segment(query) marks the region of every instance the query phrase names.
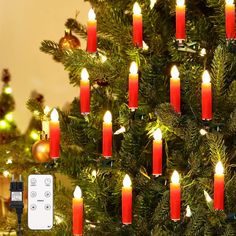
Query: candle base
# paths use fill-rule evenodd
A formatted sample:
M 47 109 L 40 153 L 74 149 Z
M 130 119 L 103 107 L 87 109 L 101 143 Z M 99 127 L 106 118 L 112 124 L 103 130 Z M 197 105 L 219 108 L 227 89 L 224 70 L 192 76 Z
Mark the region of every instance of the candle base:
M 128 222 L 124 223 L 123 222 L 121 223 L 125 226 L 129 226 L 128 225 L 132 224 L 132 222 L 130 222 L 126 223 Z
M 136 112 L 134 111 L 138 108 L 131 108 L 129 109 L 133 112 Z
M 184 43 L 182 43 L 186 40 L 184 39 L 176 39 L 178 46 L 179 47 L 183 47 L 184 45 Z
M 180 221 L 180 217 L 179 219 L 170 219 L 175 222 L 176 222 Z
M 89 112 L 81 112 L 81 115 L 86 116 L 90 114 Z
M 163 174 L 153 174 L 153 176 L 157 178 L 158 177 L 162 175 Z

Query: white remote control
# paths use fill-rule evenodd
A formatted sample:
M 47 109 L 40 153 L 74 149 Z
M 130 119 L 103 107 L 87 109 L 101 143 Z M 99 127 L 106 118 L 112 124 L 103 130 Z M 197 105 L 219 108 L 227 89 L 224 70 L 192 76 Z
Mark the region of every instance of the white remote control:
M 52 228 L 53 226 L 53 179 L 52 175 L 44 175 L 36 174 L 34 175 L 29 175 L 28 178 L 28 227 L 33 230 L 48 230 Z

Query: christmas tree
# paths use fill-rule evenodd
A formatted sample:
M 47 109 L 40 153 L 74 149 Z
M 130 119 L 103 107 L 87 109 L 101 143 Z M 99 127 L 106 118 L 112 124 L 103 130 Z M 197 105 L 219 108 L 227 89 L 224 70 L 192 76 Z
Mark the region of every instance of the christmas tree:
M 84 235 L 235 235 L 236 231 L 235 158 L 236 105 L 235 100 L 236 92 L 235 73 L 236 69 L 235 52 L 234 5 L 230 2 L 212 0 L 196 1 L 179 1 L 167 0 L 139 1 L 139 5 L 132 1 L 124 1 L 90 0 L 94 12 L 90 11 L 91 18 L 86 26 L 82 25 L 75 19 L 68 19 L 65 26 L 74 33 L 88 41 L 87 51 L 73 47 L 64 47 L 56 42 L 46 40 L 42 42 L 41 50 L 52 55 L 55 60 L 61 63 L 69 73 L 70 84 L 80 87 L 80 96 L 73 101 L 69 112 L 59 111 L 61 134 L 61 152 L 60 157 L 51 167 L 37 166 L 36 171 L 51 173 L 60 172 L 70 177 L 74 187 L 78 185 L 82 191 L 84 203 Z M 71 203 L 74 191 L 56 191 L 55 214 L 64 223 L 56 224 L 50 235 L 70 235 L 72 231 L 72 216 Z M 132 189 L 126 187 L 130 198 L 132 190 L 132 220 L 130 209 L 124 216 L 122 182 L 127 173 L 132 181 Z M 32 111 L 43 112 L 33 101 L 30 105 Z M 153 152 L 160 158 L 156 164 Z M 171 184 L 171 177 L 173 173 L 176 178 Z M 160 162 L 162 156 L 161 168 L 155 166 Z M 109 120 L 103 121 L 104 113 Z M 138 84 L 138 106 L 136 101 Z M 90 83 L 91 92 L 86 86 Z M 132 62 L 131 73 L 128 68 Z M 133 13 L 134 4 L 137 12 Z M 215 174 L 215 167 L 220 171 Z M 110 139 L 111 125 L 113 131 Z

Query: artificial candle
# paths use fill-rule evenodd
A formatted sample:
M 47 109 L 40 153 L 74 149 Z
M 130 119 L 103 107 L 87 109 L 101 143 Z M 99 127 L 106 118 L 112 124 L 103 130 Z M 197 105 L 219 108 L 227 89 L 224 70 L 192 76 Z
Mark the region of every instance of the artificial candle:
M 235 37 L 235 7 L 234 0 L 226 0 L 225 9 L 225 20 L 226 34 L 226 38 L 229 39 L 234 39 Z
M 179 180 L 179 175 L 177 171 L 175 170 L 172 175 L 171 180 L 172 181 L 170 184 L 170 214 L 171 220 L 176 221 L 180 220 L 180 216 L 181 198 L 181 192 Z
M 162 133 L 160 129 L 159 128 L 154 132 L 153 137 L 154 135 L 153 146 L 153 175 L 157 176 L 162 175 Z
M 122 194 L 122 223 L 125 224 L 131 224 L 132 222 L 132 193 L 131 180 L 129 176 L 129 175 L 126 174 L 123 181 Z
M 223 174 L 224 170 L 222 163 L 219 161 L 216 166 L 215 170 L 214 181 L 214 209 L 217 210 L 224 210 L 224 172 Z
M 81 114 L 83 114 L 85 115 L 90 113 L 90 88 L 89 75 L 86 68 L 83 68 L 81 73 L 80 90 L 80 106 Z
M 112 155 L 112 116 L 110 111 L 107 111 L 104 116 L 103 129 L 103 155 L 105 158 L 113 156 Z
M 57 110 L 56 111 L 55 107 L 51 113 L 50 119 L 51 117 L 50 124 L 50 157 L 53 159 L 59 158 L 60 148 L 60 132 L 59 121 L 59 116 Z
M 142 48 L 143 46 L 143 35 L 142 22 L 142 18 L 141 9 L 138 3 L 136 1 L 133 7 L 133 41 L 135 46 Z
M 177 39 L 180 43 L 181 42 L 186 39 L 185 24 L 185 0 L 177 0 L 176 3 L 176 41 Z
M 212 120 L 212 89 L 210 80 L 210 76 L 207 70 L 205 70 L 202 77 L 202 84 L 201 88 L 202 92 L 202 120 Z
M 93 9 L 91 8 L 89 11 L 88 15 L 87 30 L 87 51 L 91 53 L 93 53 L 97 51 L 97 26 L 96 15 Z
M 83 201 L 82 194 L 81 190 L 79 186 L 76 186 L 74 193 L 74 197 L 72 201 L 72 206 L 73 222 L 73 235 L 82 235 L 83 233 Z
M 136 63 L 137 62 L 132 62 L 130 67 L 129 82 L 129 108 L 133 110 L 138 108 L 138 67 Z

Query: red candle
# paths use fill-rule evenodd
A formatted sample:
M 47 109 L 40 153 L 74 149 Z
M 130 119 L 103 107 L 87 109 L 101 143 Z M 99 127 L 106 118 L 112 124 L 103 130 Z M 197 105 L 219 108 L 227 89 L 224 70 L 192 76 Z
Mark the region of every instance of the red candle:
M 153 149 L 153 175 L 157 176 L 162 175 L 162 134 L 160 129 L 159 128 L 154 132 Z
M 226 0 L 225 9 L 225 16 L 226 32 L 226 38 L 229 39 L 234 39 L 235 37 L 235 7 L 234 0 Z
M 132 62 L 130 67 L 129 82 L 129 108 L 133 110 L 137 109 L 138 107 L 138 67 L 136 63 L 134 62 Z
M 131 224 L 132 222 L 132 190 L 130 177 L 126 174 L 123 181 L 122 194 L 122 223 L 125 224 Z
M 85 115 L 90 113 L 90 88 L 89 75 L 86 69 L 84 67 L 81 73 L 80 90 L 80 106 L 81 114 L 83 114 Z
M 183 0 L 177 0 L 176 11 L 176 40 L 178 40 L 181 44 L 182 42 L 182 41 L 186 39 L 185 24 L 185 1 Z
M 180 113 L 180 95 L 181 97 L 180 90 L 180 83 L 179 72 L 176 66 L 173 66 L 171 70 L 170 88 L 170 103 L 174 109 L 176 111 L 174 112 Z
M 133 41 L 134 45 L 140 48 L 144 47 L 143 46 L 143 35 L 142 22 L 142 18 L 141 9 L 138 3 L 136 1 L 133 7 Z
M 110 112 L 111 111 L 107 111 L 104 116 L 103 129 L 103 155 L 106 159 L 107 158 L 112 156 L 112 116 Z
M 214 181 L 214 209 L 217 210 L 224 210 L 224 175 L 223 173 L 224 171 L 222 163 L 219 161 L 216 166 L 215 170 Z
M 177 171 L 175 170 L 172 175 L 171 179 L 172 183 L 170 183 L 170 214 L 171 220 L 176 221 L 180 220 L 180 216 L 181 198 L 181 192 L 179 180 L 179 175 Z
M 82 235 L 83 233 L 83 201 L 82 194 L 81 190 L 79 186 L 76 186 L 74 193 L 74 197 L 72 203 L 73 222 L 73 235 Z
M 96 17 L 95 13 L 93 9 L 90 9 L 88 14 L 87 31 L 87 51 L 91 53 L 93 53 L 97 51 L 97 24 Z
M 59 118 L 57 110 L 56 111 L 55 107 L 51 113 L 50 130 L 50 157 L 53 159 L 59 158 L 60 148 L 60 130 L 58 118 L 59 120 Z
M 49 116 L 50 108 L 47 106 L 45 106 L 44 110 L 44 114 L 42 122 L 42 130 L 49 140 Z
M 210 76 L 207 70 L 205 70 L 202 77 L 202 112 L 202 120 L 212 120 L 212 91 L 210 79 Z

